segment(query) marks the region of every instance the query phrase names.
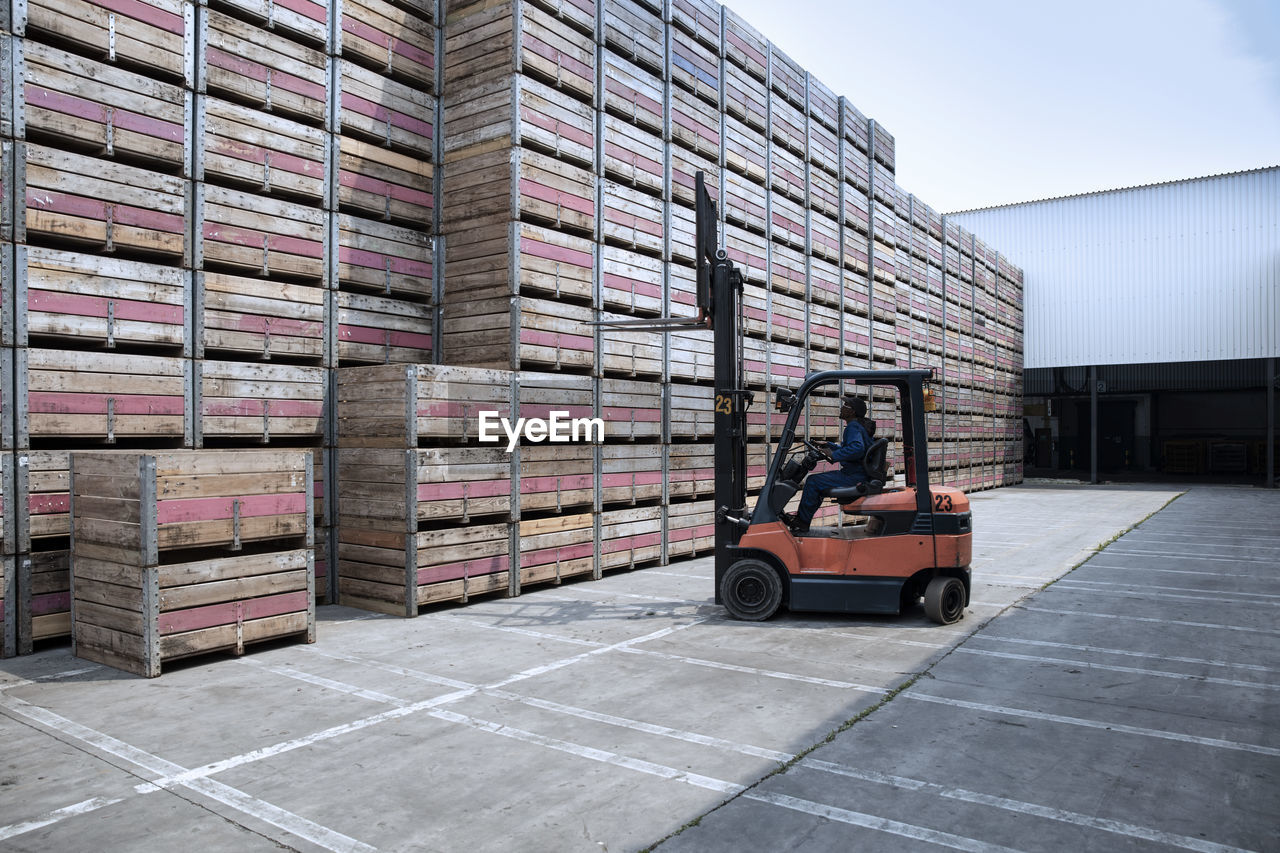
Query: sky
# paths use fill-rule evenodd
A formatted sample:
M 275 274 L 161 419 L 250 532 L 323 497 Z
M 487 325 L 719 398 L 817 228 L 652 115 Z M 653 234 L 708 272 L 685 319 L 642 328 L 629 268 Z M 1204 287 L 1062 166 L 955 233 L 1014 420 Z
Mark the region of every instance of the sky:
M 1069 3 L 1003 0 L 730 0 L 725 4 L 800 65 L 895 136 L 897 183 L 939 211 L 948 212 L 1280 165 L 1280 0 L 1073 0 Z

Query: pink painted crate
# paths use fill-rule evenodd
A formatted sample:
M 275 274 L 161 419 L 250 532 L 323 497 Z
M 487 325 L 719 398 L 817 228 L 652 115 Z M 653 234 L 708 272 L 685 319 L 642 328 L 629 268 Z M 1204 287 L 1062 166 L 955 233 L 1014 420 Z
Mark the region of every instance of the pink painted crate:
M 195 351 L 197 358 L 204 358 L 206 354 L 233 353 L 238 357 L 268 360 L 281 357 L 319 362 L 324 356 L 325 290 L 304 285 L 211 272 L 197 272 L 195 276 L 196 303 L 203 308 L 197 316 Z
M 631 570 L 646 564 L 653 564 L 663 558 L 662 537 L 662 506 L 652 506 L 606 510 L 600 514 L 600 560 L 602 570 Z
M 340 39 L 340 52 L 342 56 L 391 77 L 400 79 L 419 89 L 430 91 L 434 88 L 436 77 L 436 30 L 431 13 L 434 4 L 423 3 L 414 8 L 406 9 L 381 0 L 341 0 Z
M 719 104 L 720 76 L 718 49 L 700 40 L 680 27 L 670 29 L 671 39 L 670 74 L 673 82 L 715 105 Z
M 660 74 L 641 67 L 607 49 L 603 54 L 603 66 L 604 84 L 601 94 L 606 112 L 622 119 L 629 124 L 656 134 L 663 132 L 665 110 L 664 105 L 664 85 Z
M 218 98 L 208 96 L 197 99 L 195 119 L 195 180 L 225 183 L 262 194 L 297 198 L 313 205 L 324 204 L 327 187 L 326 170 L 329 138 L 322 130 L 285 118 Z
M 337 292 L 337 343 L 339 364 L 344 366 L 359 364 L 417 363 L 430 362 L 432 353 L 432 310 L 429 305 L 367 294 Z
M 594 166 L 596 138 L 595 115 L 589 104 L 570 98 L 550 85 L 522 74 L 502 77 L 459 80 L 443 100 L 443 122 L 449 131 L 442 138 L 445 163 L 451 163 L 505 146 L 526 147 L 587 168 Z
M 697 501 L 673 503 L 666 507 L 668 528 L 668 555 L 670 559 L 691 558 L 710 554 L 714 547 L 715 531 L 715 509 L 713 500 L 701 500 Z
M 329 11 L 338 6 L 321 0 L 289 0 L 285 3 L 274 0 L 219 0 L 222 6 L 236 9 L 239 14 L 273 30 L 321 47 L 327 46 L 329 41 Z
M 419 301 L 432 300 L 434 271 L 433 242 L 426 229 L 411 229 L 339 213 L 337 219 L 338 252 L 337 279 L 340 287 Z
M 666 67 L 665 35 L 661 11 L 655 11 L 634 0 L 611 0 L 603 5 L 604 42 L 608 49 L 643 67 L 662 74 Z
M 601 447 L 601 471 L 602 503 L 606 505 L 617 504 L 633 505 L 660 500 L 662 496 L 662 459 L 663 445 L 655 443 L 607 444 Z
M 520 521 L 517 527 L 519 547 L 519 581 L 521 585 L 559 581 L 571 577 L 594 573 L 596 569 L 595 535 L 593 513 L 556 516 Z
M 189 82 L 192 71 L 185 48 L 194 30 L 194 5 L 180 0 L 141 0 L 132 4 L 113 0 L 32 0 L 22 6 L 26 9 L 25 20 L 15 14 L 14 34 L 36 36 L 40 41 L 65 42 L 86 55 L 106 56 L 112 64 L 138 68 L 148 75 Z
M 714 444 L 705 441 L 698 443 L 674 443 L 667 445 L 669 494 L 670 498 L 680 500 L 712 497 L 714 490 L 715 468 Z
M 328 226 L 326 213 L 320 209 L 293 202 L 199 182 L 195 187 L 195 268 L 200 269 L 229 269 L 243 274 L 323 281 L 327 271 Z
M 328 113 L 328 93 L 329 59 L 324 50 L 306 46 L 283 35 L 271 32 L 212 9 L 206 9 L 201 27 L 197 61 L 202 69 L 198 82 L 198 93 L 216 95 L 317 127 L 325 127 Z
M 358 136 L 430 160 L 435 134 L 435 98 L 420 88 L 400 82 L 349 61 L 341 60 L 339 64 L 340 88 L 337 131 L 343 135 Z
M 510 371 L 425 364 L 341 368 L 338 372 L 337 404 L 339 448 L 383 447 L 403 450 L 432 445 L 477 444 L 478 424 L 480 411 L 496 412 L 498 417 L 513 418 L 512 377 Z
M 195 362 L 193 384 L 196 395 L 196 447 L 211 439 L 248 439 L 266 444 L 273 441 L 305 439 L 315 441 L 324 439 L 324 424 L 326 376 L 324 368 L 278 364 L 220 361 L 206 359 Z
M 627 254 L 640 253 L 656 259 L 662 256 L 664 230 L 662 213 L 664 205 L 660 199 L 611 181 L 604 181 L 602 185 L 602 201 L 600 215 L 602 236 L 609 247 L 620 247 L 624 250 L 632 250 Z M 610 272 L 606 269 L 604 275 L 606 291 L 610 286 Z M 661 274 L 656 279 L 661 292 Z

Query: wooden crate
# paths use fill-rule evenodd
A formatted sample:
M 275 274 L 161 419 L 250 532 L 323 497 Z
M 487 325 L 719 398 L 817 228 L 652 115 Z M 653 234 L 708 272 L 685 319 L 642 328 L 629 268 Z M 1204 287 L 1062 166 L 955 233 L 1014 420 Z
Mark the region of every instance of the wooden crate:
M 329 18 L 330 4 L 322 0 L 291 0 L 287 4 L 269 0 L 217 0 L 221 6 L 233 9 L 241 16 L 248 18 L 267 28 L 310 43 L 323 48 L 329 45 Z
M 770 97 L 770 129 L 772 141 L 797 159 L 800 175 L 804 173 L 803 163 L 807 155 L 808 143 L 807 122 L 803 107 L 780 97 L 776 97 L 777 93 L 775 88 L 774 93 L 775 97 Z M 775 146 L 774 157 L 779 153 Z
M 450 235 L 446 242 L 445 293 L 446 315 L 451 304 L 461 306 L 476 301 L 520 294 L 545 295 L 554 299 L 589 304 L 593 300 L 594 284 L 595 247 L 590 239 L 536 224 L 499 219 L 461 234 Z
M 811 210 L 833 220 L 833 228 L 837 226 L 842 215 L 840 181 L 835 174 L 811 165 L 809 171 L 809 191 L 806 202 Z
M 654 133 L 646 131 L 615 116 L 607 114 L 603 118 L 604 135 L 601 167 L 604 175 L 619 183 L 660 197 L 664 190 L 664 145 L 661 137 Z
M 323 368 L 287 365 L 206 360 L 195 362 L 194 373 L 197 418 L 195 439 L 197 446 L 211 439 L 249 439 L 265 443 L 283 438 L 294 441 L 301 439 L 322 440 L 325 434 L 324 420 L 326 373 Z
M 32 643 L 67 637 L 72 634 L 72 619 L 70 553 L 64 542 L 60 548 L 48 551 L 39 551 L 12 558 L 17 572 L 17 588 L 15 615 L 18 652 L 24 654 L 32 651 Z
M 525 0 L 495 4 L 480 0 L 449 4 L 443 62 L 444 91 L 448 96 L 463 81 L 474 81 L 513 74 L 523 74 L 538 78 L 571 96 L 595 106 L 596 51 L 591 39 L 585 38 L 567 21 Z
M 671 197 L 677 204 L 671 205 L 673 224 L 673 252 L 677 241 L 682 246 L 693 245 L 696 174 L 703 171 L 706 190 L 718 206 L 720 197 L 720 172 L 718 166 L 718 153 L 710 151 L 695 153 L 679 145 L 670 145 L 669 150 L 669 178 Z M 678 213 L 686 220 L 679 233 L 689 235 L 687 240 L 676 241 L 675 219 Z
M 163 661 L 216 650 L 242 652 L 249 643 L 295 635 L 315 640 L 311 455 L 304 451 L 186 451 L 160 452 L 80 452 L 72 454 L 72 562 L 73 654 L 147 677 L 159 676 Z
M 519 448 L 518 462 L 519 472 L 519 508 L 523 518 L 535 514 L 552 512 L 559 513 L 572 508 L 593 506 L 596 482 L 595 463 L 595 446 L 584 443 L 565 444 L 528 444 Z
M 383 364 L 397 362 L 421 363 L 431 361 L 433 334 L 433 311 L 429 305 L 366 294 L 337 292 L 337 337 L 338 357 L 340 365 L 367 364 Z
M 714 444 L 704 440 L 700 443 L 673 443 L 666 446 L 669 496 L 672 501 L 705 498 L 714 496 L 715 464 Z
M 655 11 L 634 0 L 611 0 L 602 5 L 604 43 L 608 49 L 649 70 L 661 74 L 666 71 L 666 55 L 662 11 Z
M 209 354 L 233 354 L 240 358 L 321 361 L 325 354 L 325 290 L 309 286 L 209 272 L 196 272 L 195 277 L 196 304 L 203 308 L 197 315 L 195 352 L 198 359 Z
M 806 292 L 807 270 L 807 260 L 802 252 L 777 243 L 773 243 L 769 246 L 772 264 L 769 284 L 774 292 L 787 294 L 800 299 L 804 298 Z
M 627 378 L 662 378 L 664 365 L 663 352 L 663 337 L 660 333 L 648 332 L 620 332 L 612 330 L 603 330 L 601 336 L 601 368 L 603 375 Z M 602 312 L 600 319 L 604 321 L 630 318 L 624 315 Z
M 434 288 L 434 242 L 425 229 L 410 229 L 340 213 L 336 218 L 338 251 L 336 277 L 340 288 L 374 293 L 418 301 L 432 301 Z
M 65 549 L 65 539 L 70 533 L 70 470 L 69 451 L 35 451 L 19 450 L 16 456 L 13 471 L 13 524 L 12 551 L 25 554 L 41 551 Z
M 607 244 L 661 258 L 664 245 L 663 213 L 665 205 L 661 199 L 611 181 L 602 181 L 601 192 L 600 221 L 601 235 Z M 607 268 L 604 273 L 607 289 L 609 274 Z M 659 273 L 658 282 L 660 287 L 661 277 Z
M 609 509 L 600 514 L 600 561 L 602 570 L 632 570 L 640 565 L 657 563 L 664 555 L 662 539 L 662 506 L 648 506 L 644 507 Z
M 708 555 L 714 551 L 715 529 L 715 508 L 713 499 L 687 502 L 675 502 L 666 507 L 668 532 L 667 537 L 667 559 L 691 558 Z
M 835 353 L 840 351 L 842 338 L 842 324 L 841 313 L 838 308 L 812 301 L 808 306 L 808 314 L 807 321 L 809 333 L 809 347 Z
M 710 438 L 714 433 L 714 389 L 710 386 L 679 383 L 673 382 L 670 387 L 671 402 L 670 407 L 670 433 L 673 440 L 698 440 Z
M 837 264 L 841 259 L 840 226 L 838 220 L 831 218 L 816 210 L 811 210 L 809 217 L 809 252 L 816 257 Z
M 264 276 L 313 281 L 325 281 L 328 232 L 325 211 L 280 199 L 271 198 L 208 184 L 195 184 L 195 264 L 197 269 L 221 269 Z
M 792 59 L 785 54 L 774 44 L 770 43 L 770 86 L 773 92 L 779 95 L 798 108 L 804 109 L 806 101 L 806 87 L 807 73 Z
M 840 97 L 832 90 L 810 73 L 808 74 L 807 107 L 809 116 L 822 126 L 835 133 L 839 134 L 840 124 Z M 834 168 L 838 171 L 838 162 Z
M 775 145 L 771 153 L 769 187 L 775 198 L 782 196 L 802 207 L 806 204 L 808 183 L 806 177 L 806 169 L 802 156 Z
M 99 251 L 156 256 L 180 264 L 187 252 L 185 213 L 189 186 L 179 177 L 29 143 L 15 145 L 16 198 L 24 199 L 25 216 L 17 221 L 16 241 L 58 244 Z
M 600 95 L 605 111 L 622 119 L 627 123 L 660 135 L 664 130 L 665 103 L 664 84 L 660 75 L 632 63 L 610 50 L 604 50 L 602 54 L 603 85 Z
M 329 59 L 323 50 L 308 47 L 285 36 L 268 31 L 211 9 L 206 9 L 202 16 L 198 61 L 202 70 L 198 80 L 198 93 L 215 95 L 247 105 L 259 110 L 279 114 L 316 127 L 327 128 Z
M 838 308 L 841 304 L 842 272 L 838 264 L 815 257 L 810 257 L 809 262 L 810 299 L 815 303 Z
M 19 138 L 50 141 L 60 147 L 70 148 L 101 156 L 143 162 L 149 169 L 185 173 L 190 155 L 185 140 L 192 98 L 183 88 L 28 39 L 14 40 L 16 76 L 23 88 L 15 108 L 13 134 Z
M 669 131 L 671 141 L 685 151 L 710 161 L 713 165 L 712 170 L 708 170 L 710 179 L 719 160 L 721 147 L 720 114 L 716 107 L 682 89 L 674 88 L 671 93 Z
M 424 157 L 410 155 L 359 139 L 339 136 L 336 141 L 338 149 L 337 202 L 341 211 L 426 230 L 430 229 L 435 205 L 432 164 Z
M 341 0 L 340 37 L 338 52 L 345 58 L 362 64 L 387 76 L 400 79 L 422 90 L 433 91 L 436 83 L 436 29 L 430 13 L 434 4 L 421 2 L 408 10 L 380 0 Z
M 769 62 L 769 46 L 763 36 L 729 8 L 724 7 L 724 49 L 726 58 L 761 81 L 767 81 Z
M 564 96 L 562 92 L 534 78 L 517 74 L 476 80 L 462 80 L 446 91 L 443 104 L 443 120 L 448 131 L 443 138 L 443 161 L 450 163 L 507 148 L 525 147 L 589 169 L 595 165 L 596 131 L 594 113 L 590 105 Z
M 769 105 L 768 90 L 763 80 L 754 76 L 743 68 L 730 62 L 725 66 L 724 93 L 726 119 L 733 119 L 752 132 L 760 134 L 763 140 L 768 131 Z
M 767 190 L 760 184 L 732 172 L 726 172 L 723 199 L 723 211 L 726 222 L 737 224 L 750 231 L 760 234 L 767 234 Z
M 544 154 L 521 148 L 511 148 L 473 156 L 447 165 L 443 182 L 443 231 L 450 236 L 486 225 L 518 219 L 568 232 L 591 236 L 595 229 L 596 197 L 595 178 L 590 171 Z
M 19 347 L 32 341 L 57 345 L 166 348 L 181 352 L 189 350 L 186 331 L 190 274 L 180 268 L 34 246 L 17 246 L 15 271 L 17 303 L 27 308 L 17 315 L 15 334 Z
M 721 48 L 721 6 L 714 0 L 672 0 L 670 7 L 670 21 L 678 28 L 692 35 L 718 54 Z
M 343 368 L 337 372 L 338 444 L 340 448 L 372 447 L 413 448 L 428 444 L 476 443 L 478 437 L 478 412 L 491 411 L 504 418 L 513 419 L 513 399 L 512 376 L 509 371 L 425 364 Z
M 17 350 L 15 368 L 17 416 L 16 440 L 20 447 L 28 447 L 31 440 L 69 439 L 74 438 L 114 441 L 124 438 L 145 438 L 153 440 L 190 441 L 190 363 L 182 358 L 33 348 Z
M 606 245 L 601 252 L 602 274 L 602 303 L 605 308 L 633 315 L 660 316 L 663 309 L 664 265 L 661 259 Z M 603 334 L 605 338 L 618 334 L 615 330 L 605 330 Z
M 398 81 L 344 59 L 337 62 L 340 90 L 335 132 L 351 137 L 356 137 L 425 159 L 432 159 L 435 141 L 436 99 L 424 90 Z
M 322 130 L 282 117 L 206 95 L 197 99 L 195 118 L 195 180 L 220 183 L 263 194 L 298 199 L 312 205 L 322 205 L 328 196 L 327 164 L 329 136 Z
M 879 122 L 875 122 L 871 135 L 871 148 L 875 161 L 886 169 L 892 183 L 891 177 L 895 167 L 895 143 L 894 138 Z
M 673 82 L 719 108 L 721 85 L 718 37 L 714 46 L 679 27 L 673 27 L 671 31 L 670 78 Z
M 806 251 L 808 234 L 806 212 L 802 205 L 785 196 L 774 193 L 771 197 L 770 228 L 769 236 L 774 243 L 790 246 L 802 252 Z
M 593 309 L 588 307 L 522 296 L 514 298 L 506 297 L 444 307 L 443 337 L 444 361 L 449 363 L 505 369 L 524 367 L 582 372 L 589 372 L 595 364 L 595 340 L 587 324 L 595 320 Z
M 770 344 L 768 376 L 770 387 L 784 387 L 798 389 L 807 372 L 806 354 L 803 346 L 774 343 Z
M 604 420 L 606 439 L 614 441 L 658 441 L 662 440 L 663 414 L 662 385 L 653 382 L 637 381 L 607 377 L 601 380 L 600 403 L 600 417 Z
M 714 360 L 711 336 L 709 332 L 679 332 L 669 334 L 669 374 L 672 381 L 703 382 L 712 382 L 715 376 Z
M 40 40 L 67 44 L 83 54 L 106 57 L 108 62 L 138 69 L 149 75 L 191 83 L 193 71 L 187 44 L 194 31 L 194 6 L 181 0 L 144 0 L 130 5 L 90 0 L 30 0 L 15 8 L 12 24 L 14 34 L 33 36 Z
M 654 443 L 604 445 L 601 449 L 601 466 L 599 474 L 602 505 L 626 504 L 632 506 L 660 501 L 663 495 L 663 445 Z
M 589 512 L 573 515 L 564 515 L 520 521 L 517 526 L 519 547 L 519 582 L 521 586 L 538 583 L 557 582 L 570 577 L 592 574 L 596 571 L 595 535 L 593 514 Z

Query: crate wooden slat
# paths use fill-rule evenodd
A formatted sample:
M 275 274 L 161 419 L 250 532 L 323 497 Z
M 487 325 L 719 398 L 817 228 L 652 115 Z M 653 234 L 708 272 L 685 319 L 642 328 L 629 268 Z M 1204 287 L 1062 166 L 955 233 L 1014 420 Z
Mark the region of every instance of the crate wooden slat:
M 136 3 L 128 4 L 99 0 L 30 0 L 16 9 L 13 24 L 15 34 L 35 36 L 42 40 L 67 44 L 87 55 L 106 56 L 109 62 L 138 68 L 149 74 L 189 83 L 192 72 L 185 44 L 194 26 L 194 10 L 191 4 L 178 0 L 140 0 Z M 19 10 L 25 8 L 25 20 Z
M 14 224 L 18 227 L 17 241 L 55 243 L 102 251 L 151 255 L 181 263 L 187 251 L 185 217 L 189 189 L 181 178 L 123 164 L 28 143 L 15 145 L 15 167 L 21 188 L 15 188 L 17 195 L 25 200 L 25 216 Z
M 185 171 L 189 154 L 184 140 L 191 98 L 184 88 L 27 39 L 16 41 L 18 79 L 24 83 L 15 112 L 14 134 L 19 138 L 53 140 L 59 145 L 100 155 L 144 162 L 151 168 L 175 172 Z
M 652 564 L 663 557 L 662 538 L 662 506 L 645 507 L 610 509 L 601 513 L 600 558 L 602 570 L 631 570 L 642 564 Z
M 15 458 L 13 500 L 14 525 L 13 550 L 20 553 L 55 550 L 64 546 L 64 541 L 70 532 L 70 470 L 69 451 L 19 450 Z
M 601 186 L 600 228 L 602 236 L 606 244 L 658 257 L 662 256 L 664 245 L 663 211 L 665 206 L 661 199 L 630 187 L 607 180 Z
M 445 170 L 443 185 L 443 232 L 450 235 L 469 230 L 493 220 L 519 219 L 569 232 L 592 235 L 595 228 L 595 177 L 590 171 L 544 154 L 521 148 L 512 148 L 474 156 L 449 164 Z
M 741 270 L 745 282 L 760 284 L 765 283 L 767 279 L 770 244 L 764 233 L 755 233 L 727 223 L 723 228 L 725 249 L 727 254 Z
M 840 98 L 836 93 L 809 72 L 808 77 L 808 99 L 807 104 L 808 114 L 822 126 L 834 133 L 839 133 L 840 121 Z
M 558 18 L 570 24 L 582 32 L 589 35 L 594 33 L 596 24 L 597 5 L 595 0 L 534 0 L 535 4 Z
M 780 95 L 792 104 L 802 109 L 805 105 L 806 83 L 807 73 L 793 60 L 771 43 L 769 47 L 770 51 L 771 78 L 770 83 L 773 92 Z
M 602 504 L 607 505 L 619 504 L 634 505 L 661 500 L 663 489 L 663 445 L 652 443 L 637 444 L 606 445 L 601 448 L 601 469 L 599 473 L 601 488 Z
M 324 358 L 324 337 L 325 291 L 304 285 L 199 271 L 195 276 L 197 301 L 202 307 L 196 341 L 196 358 L 204 358 L 206 353 L 233 353 L 239 357 L 266 360 L 278 358 L 318 361 Z
M 16 336 L 20 346 L 32 340 L 112 347 L 161 347 L 179 351 L 185 349 L 189 274 L 180 268 L 33 246 L 17 246 L 16 289 L 18 304 L 27 307 L 17 318 Z
M 806 291 L 806 258 L 802 251 L 777 243 L 771 243 L 767 245 L 770 252 L 771 266 L 769 283 L 774 292 L 788 294 L 802 299 Z
M 767 156 L 767 140 L 763 133 L 748 126 L 733 116 L 725 116 L 724 156 L 730 181 L 740 175 L 762 187 L 768 185 L 770 175 Z
M 593 380 L 589 377 L 527 371 L 522 371 L 515 375 L 519 418 L 550 420 L 554 415 L 562 421 L 573 419 L 592 418 L 594 414 L 594 401 Z M 532 442 L 531 438 L 526 437 L 526 441 Z
M 721 85 L 718 51 L 678 27 L 670 29 L 671 38 L 670 75 L 674 83 L 690 91 L 718 108 Z
M 421 14 L 428 6 L 419 9 L 407 10 L 380 0 L 341 0 L 340 33 L 340 52 L 343 57 L 361 63 L 382 74 L 400 79 L 428 92 L 433 91 L 436 80 L 436 29 L 428 15 Z
M 663 263 L 660 259 L 607 245 L 602 251 L 602 295 L 604 308 L 633 315 L 660 316 L 663 308 Z M 605 333 L 606 338 L 618 333 L 611 330 Z
M 710 382 L 714 380 L 714 360 L 710 333 L 679 332 L 670 334 L 669 373 L 672 381 Z
M 601 380 L 600 405 L 600 417 L 604 420 L 606 440 L 614 441 L 658 441 L 662 440 L 663 402 L 662 387 L 659 383 L 607 377 Z
M 609 330 L 601 335 L 601 367 L 603 375 L 625 378 L 661 378 L 664 367 L 662 334 L 651 332 L 621 332 Z M 602 312 L 600 320 L 627 319 L 635 315 L 624 315 Z
M 217 361 L 207 359 L 195 362 L 193 383 L 198 395 L 196 444 L 214 438 L 250 439 L 264 443 L 281 438 L 318 440 L 324 437 L 324 403 L 326 382 L 324 368 L 275 364 Z
M 682 89 L 676 88 L 671 91 L 670 124 L 670 138 L 675 145 L 712 163 L 712 169 L 708 171 L 708 178 L 712 177 L 718 163 L 721 146 L 721 137 L 719 129 L 720 117 L 716 107 Z
M 272 0 L 217 0 L 218 4 L 226 8 L 234 9 L 239 15 L 249 18 L 260 24 L 265 24 L 267 29 L 280 32 L 323 48 L 329 44 L 329 17 L 331 4 L 322 0 L 287 0 L 283 3 Z
M 535 513 L 562 512 L 570 508 L 589 507 L 594 503 L 596 477 L 595 472 L 595 449 L 593 445 L 584 443 L 564 444 L 528 444 L 519 449 L 519 506 L 523 517 Z
M 731 118 L 741 122 L 743 126 L 760 135 L 762 139 L 768 130 L 769 116 L 769 98 L 767 88 L 764 82 L 737 65 L 730 63 L 725 67 L 724 94 L 726 118 Z
M 667 552 L 668 558 L 689 558 L 708 555 L 714 549 L 715 529 L 715 512 L 713 499 L 685 502 L 675 502 L 666 507 L 668 530 L 668 541 Z
M 419 228 L 430 228 L 435 205 L 432 164 L 424 157 L 414 156 L 350 137 L 340 137 L 336 140 L 338 148 L 338 174 L 337 199 L 340 210 Z
M 651 132 L 661 134 L 664 126 L 665 102 L 664 85 L 660 75 L 635 64 L 609 50 L 602 52 L 602 72 L 604 80 L 600 95 L 605 111 L 622 119 L 628 123 Z
M 670 431 L 673 439 L 691 439 L 696 441 L 710 438 L 714 432 L 714 389 L 708 386 L 686 384 L 673 382 L 670 387 L 671 402 L 670 409 Z
M 769 57 L 769 45 L 762 35 L 729 8 L 725 6 L 724 13 L 725 37 L 724 42 L 725 57 L 761 81 L 767 81 Z
M 809 222 L 809 252 L 816 257 L 835 263 L 841 260 L 840 225 L 837 220 L 817 211 L 810 211 Z
M 324 211 L 281 199 L 270 198 L 210 184 L 196 184 L 195 189 L 196 268 L 201 269 L 224 269 L 264 276 L 323 281 L 325 277 L 328 230 Z
M 776 343 L 770 345 L 768 373 L 770 387 L 782 387 L 797 389 L 807 373 L 805 349 L 801 346 Z
M 16 560 L 17 584 L 21 591 L 18 596 L 15 617 L 19 626 L 15 632 L 21 646 L 20 653 L 29 653 L 31 643 L 69 636 L 72 632 L 70 552 L 66 547 L 20 555 Z
M 800 204 L 785 196 L 774 193 L 771 197 L 770 226 L 770 237 L 773 242 L 788 245 L 803 252 L 806 248 L 807 240 L 806 212 Z
M 210 8 L 203 14 L 200 35 L 199 60 L 202 71 L 198 83 L 200 93 L 214 94 L 264 111 L 281 114 L 316 127 L 326 127 L 328 92 L 328 58 L 324 52 L 233 18 Z
M 30 440 L 84 438 L 112 442 L 123 437 L 181 441 L 190 439 L 191 427 L 188 417 L 190 401 L 190 363 L 181 358 L 33 348 L 18 350 L 15 371 L 18 384 L 18 446 L 27 447 Z
M 806 202 L 807 196 L 807 181 L 805 165 L 801 156 L 775 145 L 771 151 L 769 187 L 775 197 L 782 195 L 803 206 Z
M 560 581 L 567 578 L 595 572 L 595 539 L 593 514 L 589 513 L 556 516 L 520 521 L 518 525 L 518 540 L 520 544 L 519 571 L 521 585 Z
M 871 142 L 871 151 L 876 162 L 884 166 L 890 182 L 892 182 L 892 176 L 895 166 L 895 138 L 877 121 L 874 126 Z
M 510 371 L 426 364 L 344 368 L 337 372 L 338 444 L 340 448 L 369 447 L 415 448 L 422 444 L 476 442 L 478 435 L 477 424 L 480 410 L 496 412 L 499 417 L 512 418 L 513 409 Z
M 367 294 L 337 292 L 337 337 L 339 364 L 381 364 L 398 362 L 421 363 L 431 361 L 433 338 L 433 312 L 429 305 Z
M 425 91 L 379 74 L 347 60 L 339 60 L 338 67 L 340 92 L 335 131 L 344 135 L 361 138 L 426 159 L 432 156 L 436 130 L 436 99 Z
M 602 6 L 604 41 L 607 48 L 640 66 L 660 74 L 665 72 L 666 58 L 662 13 L 647 8 L 634 0 L 610 0 Z
M 594 339 L 587 324 L 595 319 L 591 308 L 566 303 L 527 297 L 493 299 L 445 308 L 442 334 L 445 360 L 450 363 L 496 368 L 529 367 L 577 372 L 588 372 L 594 365 Z
M 705 441 L 701 443 L 674 443 L 666 445 L 669 489 L 669 496 L 673 501 L 713 497 L 715 472 L 714 444 Z
M 661 138 L 611 115 L 606 115 L 603 119 L 604 136 L 601 167 L 605 176 L 629 187 L 640 189 L 660 197 L 664 189 L 664 148 Z
M 519 74 L 476 80 L 462 80 L 444 94 L 443 119 L 448 131 L 443 138 L 444 159 L 447 163 L 512 147 L 526 147 L 587 168 L 594 166 L 596 141 L 595 117 L 590 105 L 564 96 L 562 92 L 536 79 Z
M 809 347 L 828 351 L 834 353 L 840 351 L 842 335 L 841 313 L 837 308 L 812 301 L 808 306 Z
M 411 229 L 339 213 L 336 218 L 338 250 L 337 263 L 337 280 L 340 287 L 421 301 L 432 301 L 434 275 L 433 240 L 425 229 Z
M 841 304 L 842 272 L 838 265 L 838 260 L 834 262 L 827 261 L 813 256 L 809 260 L 810 300 L 815 303 L 838 308 Z
M 327 188 L 326 167 L 328 137 L 323 131 L 288 119 L 212 97 L 202 97 L 197 100 L 195 180 L 224 183 L 258 193 L 297 198 L 314 205 L 324 202 Z
M 460 314 L 469 311 L 462 306 L 472 302 L 521 294 L 544 295 L 559 300 L 588 303 L 592 300 L 595 258 L 593 242 L 588 238 L 525 222 L 511 222 L 499 219 L 464 233 L 449 236 L 446 242 L 445 307 L 447 318 L 451 306 L 458 306 Z
M 709 48 L 718 53 L 721 48 L 721 8 L 719 3 L 714 0 L 672 0 L 670 7 L 670 21 L 683 31 L 692 35 Z
M 723 202 L 725 221 L 734 223 L 759 234 L 767 234 L 767 190 L 761 185 L 731 172 L 726 172 Z

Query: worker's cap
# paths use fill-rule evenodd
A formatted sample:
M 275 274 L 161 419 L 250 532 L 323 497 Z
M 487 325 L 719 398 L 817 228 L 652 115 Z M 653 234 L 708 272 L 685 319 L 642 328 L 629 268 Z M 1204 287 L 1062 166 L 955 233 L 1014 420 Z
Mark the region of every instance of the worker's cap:
M 867 407 L 866 402 L 861 398 L 851 394 L 846 394 L 841 399 L 842 407 L 847 407 L 851 409 L 856 417 L 860 418 L 866 416 Z

